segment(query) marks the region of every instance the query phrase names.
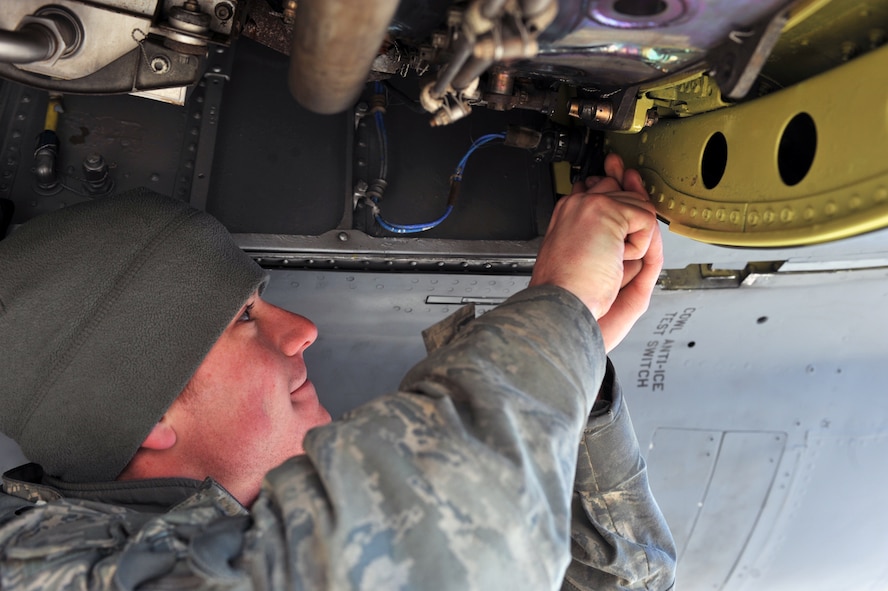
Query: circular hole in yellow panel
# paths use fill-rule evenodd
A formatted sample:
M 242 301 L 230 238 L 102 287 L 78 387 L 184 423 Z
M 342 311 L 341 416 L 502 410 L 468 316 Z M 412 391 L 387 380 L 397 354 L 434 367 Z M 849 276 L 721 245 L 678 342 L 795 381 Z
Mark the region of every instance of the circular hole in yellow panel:
M 726 169 L 728 153 L 728 148 L 725 136 L 720 132 L 716 132 L 709 139 L 704 149 L 701 161 L 701 175 L 704 186 L 708 189 L 714 189 L 720 182 Z
M 816 153 L 817 143 L 817 135 L 815 122 L 809 114 L 802 112 L 793 117 L 784 129 L 780 139 L 777 159 L 778 169 L 782 180 L 788 186 L 794 186 L 803 180 L 811 168 Z

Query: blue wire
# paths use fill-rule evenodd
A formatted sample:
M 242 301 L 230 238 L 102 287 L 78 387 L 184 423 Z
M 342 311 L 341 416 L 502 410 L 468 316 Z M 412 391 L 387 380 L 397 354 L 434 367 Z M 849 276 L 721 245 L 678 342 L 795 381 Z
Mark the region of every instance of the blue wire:
M 375 213 L 375 218 L 381 227 L 390 232 L 402 234 L 423 232 L 433 228 L 440 224 L 449 216 L 453 209 L 453 205 L 448 205 L 443 215 L 436 220 L 427 223 L 406 225 L 390 223 L 384 220 L 379 213 Z M 485 144 L 498 140 L 505 140 L 506 133 L 495 133 L 488 134 L 476 139 L 459 162 L 452 178 L 452 182 L 460 182 L 466 165 L 469 158 L 474 151 Z
M 380 150 L 380 171 L 379 178 L 385 180 L 387 176 L 387 163 L 388 145 L 387 132 L 384 124 L 384 120 L 382 111 L 377 111 L 373 114 L 376 125 Z M 383 85 L 379 82 L 374 82 L 374 92 L 377 94 L 384 94 L 385 91 Z
M 387 134 L 384 124 L 382 113 L 378 111 L 373 115 L 377 126 L 378 137 L 380 145 L 380 179 L 385 179 L 387 175 L 387 153 L 388 149 Z
M 419 233 L 434 228 L 444 221 L 450 214 L 453 209 L 453 205 L 448 205 L 443 215 L 436 220 L 422 224 L 412 224 L 408 225 L 394 224 L 387 222 L 377 213 L 375 217 L 377 222 L 386 230 L 390 232 L 402 234 L 409 233 Z
M 474 151 L 480 147 L 492 141 L 505 139 L 506 135 L 505 133 L 494 133 L 490 134 L 487 134 L 475 140 L 466 153 L 459 162 L 454 174 L 454 180 L 461 181 L 463 172 L 469 158 Z

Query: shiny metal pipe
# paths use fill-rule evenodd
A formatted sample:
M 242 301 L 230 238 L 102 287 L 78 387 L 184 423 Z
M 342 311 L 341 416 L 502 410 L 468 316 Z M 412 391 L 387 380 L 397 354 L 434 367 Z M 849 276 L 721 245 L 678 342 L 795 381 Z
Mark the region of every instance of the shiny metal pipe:
M 38 25 L 27 25 L 16 31 L 10 31 L 0 30 L 0 62 L 19 64 L 33 63 L 48 59 L 55 53 L 55 40 L 51 32 Z
M 452 82 L 460 72 L 466 62 L 472 55 L 474 48 L 474 38 L 467 37 L 464 33 L 461 33 L 456 40 L 452 58 L 439 73 L 432 92 L 433 98 L 440 98 L 445 95 Z
M 451 86 L 457 91 L 461 91 L 467 88 L 494 63 L 494 59 L 482 58 L 474 56 L 469 59 L 459 71 L 452 81 Z

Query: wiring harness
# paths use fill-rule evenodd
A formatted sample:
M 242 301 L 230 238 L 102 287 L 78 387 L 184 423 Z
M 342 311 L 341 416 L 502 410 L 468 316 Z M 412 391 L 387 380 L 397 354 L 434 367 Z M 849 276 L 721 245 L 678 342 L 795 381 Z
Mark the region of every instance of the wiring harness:
M 403 224 L 394 223 L 385 219 L 382 215 L 380 208 L 380 201 L 387 185 L 388 161 L 388 139 L 384 123 L 384 87 L 378 82 L 373 85 L 377 98 L 374 102 L 373 115 L 380 152 L 379 165 L 379 177 L 370 183 L 365 198 L 369 203 L 374 219 L 384 230 L 398 234 L 420 233 L 436 227 L 446 220 L 453 210 L 456 201 L 459 194 L 464 172 L 470 156 L 480 147 L 493 142 L 503 142 L 506 137 L 506 133 L 493 133 L 484 135 L 475 139 L 458 163 L 450 180 L 450 188 L 446 207 L 443 213 L 439 218 L 425 223 Z

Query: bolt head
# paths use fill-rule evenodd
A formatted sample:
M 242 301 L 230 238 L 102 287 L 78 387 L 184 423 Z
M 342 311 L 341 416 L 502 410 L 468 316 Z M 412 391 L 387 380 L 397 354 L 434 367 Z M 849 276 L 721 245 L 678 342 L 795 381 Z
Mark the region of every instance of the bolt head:
M 214 10 L 214 13 L 217 19 L 221 21 L 226 21 L 230 19 L 233 15 L 233 10 L 230 4 L 222 2 L 224 3 L 217 4 Z
M 161 75 L 165 74 L 169 72 L 171 68 L 171 63 L 169 59 L 165 56 L 161 55 L 157 55 L 150 59 L 150 66 L 153 73 Z

